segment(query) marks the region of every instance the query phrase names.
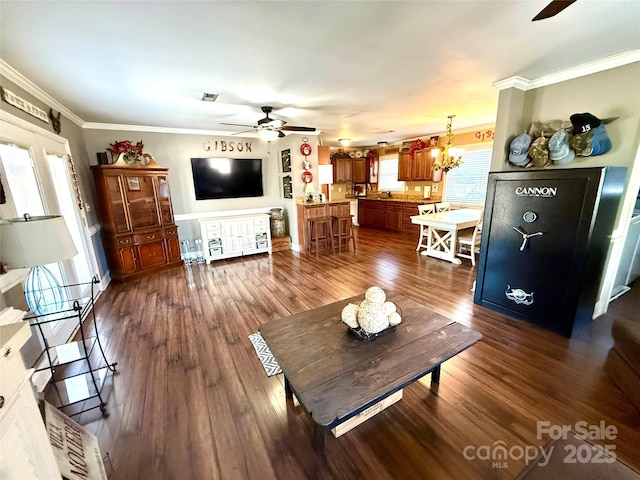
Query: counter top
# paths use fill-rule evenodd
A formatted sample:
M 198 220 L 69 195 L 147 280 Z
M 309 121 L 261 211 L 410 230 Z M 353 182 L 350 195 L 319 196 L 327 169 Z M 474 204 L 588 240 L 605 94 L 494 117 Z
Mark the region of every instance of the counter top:
M 441 200 L 423 199 L 412 199 L 390 198 L 378 198 L 368 197 L 366 198 L 362 197 L 358 200 L 364 200 L 379 201 L 390 202 L 413 203 L 419 203 L 424 204 L 437 203 Z
M 301 205 L 307 205 L 311 206 L 316 205 L 333 205 L 346 203 L 350 203 L 350 200 L 348 199 L 332 201 L 319 201 L 321 200 L 309 202 L 303 197 L 303 199 L 296 199 L 296 204 Z

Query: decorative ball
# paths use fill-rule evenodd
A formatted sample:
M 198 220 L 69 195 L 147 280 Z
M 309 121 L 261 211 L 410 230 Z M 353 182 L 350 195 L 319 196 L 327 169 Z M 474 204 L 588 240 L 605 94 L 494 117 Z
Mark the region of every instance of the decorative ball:
M 361 328 L 366 332 L 372 334 L 378 333 L 383 330 L 389 327 L 389 323 L 388 316 L 381 304 L 368 303 L 363 307 L 361 303 L 358 313 L 358 322 Z
M 393 326 L 397 325 L 401 323 L 402 319 L 399 313 L 395 312 L 389 314 L 388 319 L 389 325 Z
M 357 318 L 359 307 L 357 304 L 350 303 L 344 307 L 341 313 L 341 317 L 342 321 L 352 328 L 358 328 L 359 326 Z
M 385 303 L 384 301 L 383 307 L 384 309 L 386 314 L 389 315 L 397 311 L 396 305 L 393 302 L 387 301 Z
M 381 305 L 385 302 L 386 298 L 386 294 L 380 287 L 376 286 L 371 286 L 373 287 L 368 288 L 365 294 L 365 299 L 377 304 Z

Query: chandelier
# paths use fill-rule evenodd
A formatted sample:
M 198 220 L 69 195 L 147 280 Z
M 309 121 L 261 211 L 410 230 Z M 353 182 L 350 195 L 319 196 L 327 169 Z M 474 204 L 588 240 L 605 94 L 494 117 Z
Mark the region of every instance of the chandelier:
M 454 168 L 462 164 L 462 158 L 464 154 L 464 148 L 459 148 L 453 147 L 453 141 L 454 135 L 452 131 L 452 122 L 455 115 L 449 115 L 446 130 L 447 142 L 441 154 L 440 148 L 435 148 L 431 150 L 431 155 L 435 160 L 433 169 L 436 171 L 442 169 L 445 173 Z

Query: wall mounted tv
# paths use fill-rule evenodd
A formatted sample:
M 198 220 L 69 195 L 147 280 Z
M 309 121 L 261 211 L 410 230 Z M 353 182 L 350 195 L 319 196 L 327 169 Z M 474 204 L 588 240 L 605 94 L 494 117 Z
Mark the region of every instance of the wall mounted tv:
M 263 196 L 262 169 L 262 159 L 203 158 L 191 158 L 192 171 L 195 190 L 196 200 L 219 199 Z

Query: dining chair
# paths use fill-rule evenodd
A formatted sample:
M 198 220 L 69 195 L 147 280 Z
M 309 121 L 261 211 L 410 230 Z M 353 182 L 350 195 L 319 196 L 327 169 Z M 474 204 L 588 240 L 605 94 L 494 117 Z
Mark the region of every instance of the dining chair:
M 451 209 L 451 204 L 448 202 L 442 202 L 440 203 L 436 203 L 435 206 L 436 212 L 441 212 L 450 211 Z
M 416 251 L 419 251 L 420 248 L 428 248 L 429 226 L 420 225 L 420 235 Z M 418 210 L 420 215 L 432 213 L 435 213 L 435 208 L 434 204 L 426 204 L 422 205 L 418 205 Z
M 481 239 L 483 219 L 482 214 L 475 227 L 459 231 L 457 237 L 456 256 L 471 259 L 472 266 L 476 266 L 475 256 L 479 251 Z

